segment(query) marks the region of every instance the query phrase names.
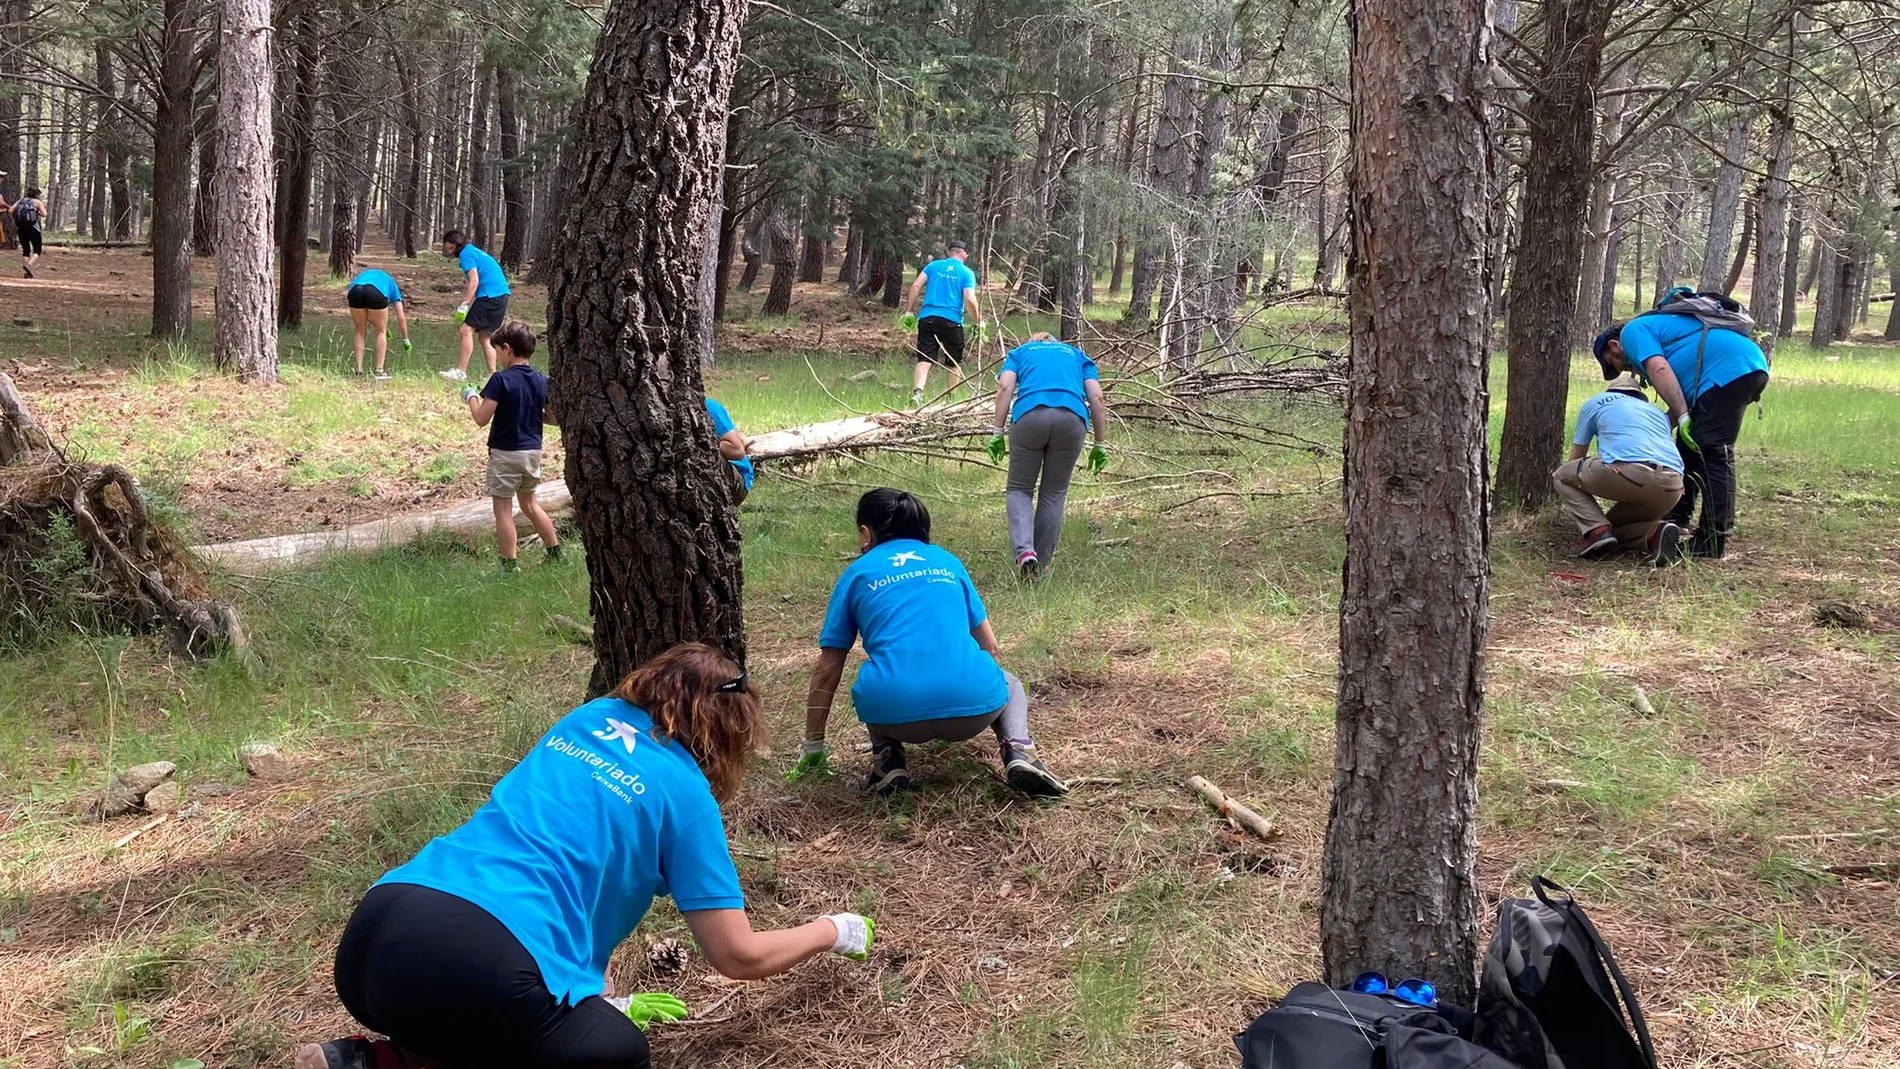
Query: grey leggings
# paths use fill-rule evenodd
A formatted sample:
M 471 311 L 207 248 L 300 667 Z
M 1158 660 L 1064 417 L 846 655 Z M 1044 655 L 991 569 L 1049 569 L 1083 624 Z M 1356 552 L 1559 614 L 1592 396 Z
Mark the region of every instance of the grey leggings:
M 1008 697 L 1005 705 L 987 713 L 962 717 L 935 719 L 896 724 L 866 724 L 874 750 L 890 742 L 919 744 L 934 741 L 962 741 L 973 738 L 987 727 L 1002 741 L 1024 746 L 1032 744 L 1028 726 L 1026 689 L 1018 678 L 1005 670 L 1004 675 L 1008 685 Z
M 1012 423 L 1009 444 L 1009 468 L 1006 486 L 1006 514 L 1014 556 L 1033 551 L 1040 565 L 1047 568 L 1059 543 L 1067 492 L 1085 441 L 1086 425 L 1082 418 L 1065 409 L 1044 406 L 1033 409 Z

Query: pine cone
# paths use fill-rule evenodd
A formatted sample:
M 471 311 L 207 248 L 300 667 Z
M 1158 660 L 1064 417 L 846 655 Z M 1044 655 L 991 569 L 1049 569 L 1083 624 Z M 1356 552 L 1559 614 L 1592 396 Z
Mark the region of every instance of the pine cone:
M 689 961 L 690 953 L 686 946 L 676 939 L 667 938 L 649 941 L 647 952 L 649 966 L 655 975 L 669 975 L 678 973 L 684 970 Z

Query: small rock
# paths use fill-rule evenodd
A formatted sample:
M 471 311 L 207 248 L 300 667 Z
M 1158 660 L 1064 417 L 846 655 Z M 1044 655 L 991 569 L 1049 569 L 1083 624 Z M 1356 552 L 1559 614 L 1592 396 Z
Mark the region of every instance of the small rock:
M 1005 960 L 998 957 L 982 957 L 978 963 L 979 967 L 988 971 L 1001 971 L 1008 968 L 1008 964 Z
M 144 796 L 143 803 L 146 810 L 154 814 L 173 813 L 179 811 L 183 798 L 182 787 L 175 780 L 164 782 L 153 788 Z
M 250 743 L 241 748 L 239 754 L 240 762 L 250 775 L 260 780 L 277 780 L 285 778 L 289 772 L 288 761 L 275 746 L 267 743 Z
M 139 809 L 146 795 L 155 788 L 169 780 L 177 768 L 172 762 L 160 761 L 139 765 L 125 770 L 114 776 L 103 791 L 86 797 L 79 805 L 85 818 L 95 820 L 110 819 Z
M 203 798 L 227 796 L 235 792 L 236 788 L 230 785 L 212 782 L 213 783 L 194 784 L 194 793 Z
M 171 779 L 176 771 L 176 765 L 169 761 L 156 761 L 135 766 L 119 773 L 116 780 L 132 793 L 141 797 L 154 788 Z
M 188 820 L 197 817 L 202 813 L 204 808 L 201 801 L 192 801 L 177 812 L 177 820 Z

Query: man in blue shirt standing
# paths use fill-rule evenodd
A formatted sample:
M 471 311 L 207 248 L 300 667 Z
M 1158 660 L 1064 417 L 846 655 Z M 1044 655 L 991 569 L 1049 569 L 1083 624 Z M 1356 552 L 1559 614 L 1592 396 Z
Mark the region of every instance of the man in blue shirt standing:
M 912 404 L 922 403 L 931 363 L 941 363 L 946 369 L 952 390 L 962 382 L 961 362 L 965 351 L 964 312 L 981 322 L 981 314 L 976 299 L 977 276 L 966 264 L 967 250 L 963 241 L 951 241 L 944 257 L 925 265 L 914 280 L 906 304 L 906 324 L 916 330 L 916 361 L 913 381 Z
M 1607 380 L 1629 370 L 1654 387 L 1668 407 L 1669 420 L 1675 432 L 1685 484 L 1683 495 L 1667 518 L 1679 526 L 1689 525 L 1701 494 L 1703 511 L 1685 550 L 1688 556 L 1722 558 L 1735 521 L 1735 446 L 1747 406 L 1759 400 L 1769 380 L 1768 360 L 1760 347 L 1740 329 L 1706 325 L 1697 315 L 1678 313 L 1701 302 L 1719 315 L 1721 307 L 1682 286 L 1667 292 L 1653 311 L 1608 328 L 1596 337 L 1593 349 Z
M 1679 559 L 1680 526 L 1664 518 L 1682 497 L 1684 481 L 1665 415 L 1646 400 L 1643 388 L 1634 375 L 1626 372 L 1610 383 L 1604 392 L 1583 403 L 1568 460 L 1553 473 L 1554 488 L 1574 518 L 1583 537 L 1577 556 L 1597 561 L 1621 547 L 1642 551 L 1659 567 Z M 1592 437 L 1598 442 L 1598 456 L 1587 456 Z M 1597 499 L 1615 502 L 1606 516 Z
M 443 234 L 440 251 L 444 257 L 455 258 L 466 276 L 466 285 L 461 303 L 456 312 L 456 319 L 461 325 L 461 343 L 458 367 L 439 373 L 451 381 L 465 381 L 475 339 L 479 337 L 490 376 L 496 372 L 496 355 L 491 343 L 491 335 L 505 321 L 511 289 L 499 264 L 491 255 L 470 243 L 460 230 L 450 230 Z

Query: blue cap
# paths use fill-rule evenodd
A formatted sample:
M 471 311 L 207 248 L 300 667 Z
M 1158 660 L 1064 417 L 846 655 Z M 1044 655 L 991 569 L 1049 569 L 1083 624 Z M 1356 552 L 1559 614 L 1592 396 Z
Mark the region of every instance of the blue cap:
M 1607 358 L 1607 345 L 1612 338 L 1617 335 L 1619 329 L 1615 326 L 1607 327 L 1597 335 L 1592 343 L 1593 353 L 1601 368 L 1605 381 L 1616 379 L 1618 372 L 1611 365 Z

